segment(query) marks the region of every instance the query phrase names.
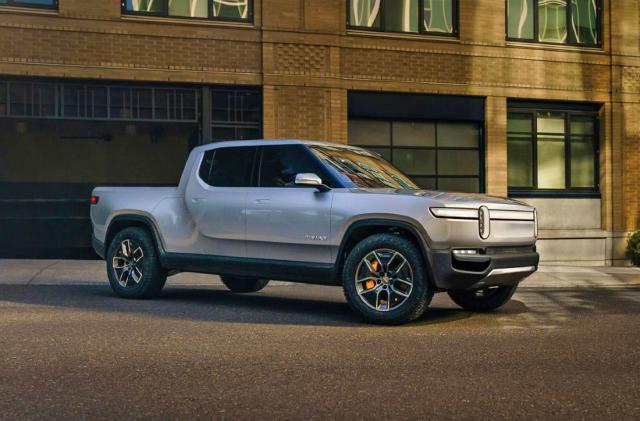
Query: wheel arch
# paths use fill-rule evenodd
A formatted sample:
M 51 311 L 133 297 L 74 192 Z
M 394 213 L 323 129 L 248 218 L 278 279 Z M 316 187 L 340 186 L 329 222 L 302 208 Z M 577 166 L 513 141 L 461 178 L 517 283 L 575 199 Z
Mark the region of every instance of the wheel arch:
M 433 276 L 428 251 L 429 249 L 426 236 L 413 224 L 408 221 L 393 219 L 370 218 L 372 219 L 364 219 L 353 222 L 346 230 L 338 250 L 336 260 L 336 271 L 338 280 L 341 284 L 341 274 L 345 259 L 348 254 L 358 242 L 372 235 L 382 233 L 391 233 L 400 235 L 408 239 L 417 246 L 424 260 L 427 270 L 427 277 L 432 285 L 433 283 Z
M 127 228 L 136 227 L 142 228 L 150 233 L 156 249 L 161 256 L 165 252 L 157 229 L 151 218 L 145 215 L 135 214 L 121 214 L 116 216 L 110 221 L 106 232 L 104 246 L 105 254 L 117 233 Z

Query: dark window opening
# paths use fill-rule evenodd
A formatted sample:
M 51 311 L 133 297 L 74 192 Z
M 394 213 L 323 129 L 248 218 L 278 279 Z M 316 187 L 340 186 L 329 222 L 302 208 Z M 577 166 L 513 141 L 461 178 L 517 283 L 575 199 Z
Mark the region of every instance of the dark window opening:
M 210 185 L 216 187 L 247 187 L 251 186 L 252 171 L 256 149 L 255 147 L 229 147 L 223 148 L 215 149 L 211 161 L 211 167 L 208 179 L 204 179 Z

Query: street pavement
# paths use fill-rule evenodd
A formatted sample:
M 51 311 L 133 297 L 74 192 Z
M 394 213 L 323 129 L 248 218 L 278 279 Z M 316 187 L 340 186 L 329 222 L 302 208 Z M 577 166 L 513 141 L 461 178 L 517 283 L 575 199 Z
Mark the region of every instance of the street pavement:
M 183 274 L 170 278 L 162 296 L 154 300 L 125 300 L 114 297 L 105 281 L 104 262 L 0 260 L 0 420 L 45 419 L 328 419 L 640 419 L 640 270 L 631 268 L 594 268 L 544 267 L 523 283 L 511 302 L 495 313 L 475 314 L 458 309 L 444 294 L 438 294 L 422 319 L 404 326 L 388 327 L 364 325 L 350 313 L 339 288 L 276 282 L 256 294 L 234 294 L 226 291 L 215 276 Z

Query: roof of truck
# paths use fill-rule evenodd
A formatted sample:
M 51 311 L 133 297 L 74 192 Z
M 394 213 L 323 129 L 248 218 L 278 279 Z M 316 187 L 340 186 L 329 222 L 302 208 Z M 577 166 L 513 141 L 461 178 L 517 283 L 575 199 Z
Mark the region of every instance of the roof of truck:
M 258 139 L 254 140 L 236 140 L 216 142 L 202 145 L 193 150 L 204 151 L 221 147 L 230 146 L 251 146 L 274 145 L 304 144 L 311 145 L 317 145 L 350 148 L 350 146 L 342 144 L 331 142 L 311 140 L 287 139 Z

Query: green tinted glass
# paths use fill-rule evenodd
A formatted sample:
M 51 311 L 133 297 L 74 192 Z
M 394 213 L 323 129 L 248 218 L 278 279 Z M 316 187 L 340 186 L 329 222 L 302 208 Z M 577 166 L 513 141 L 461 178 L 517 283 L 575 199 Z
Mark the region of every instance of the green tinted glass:
M 511 187 L 533 187 L 533 144 L 530 136 L 519 136 L 513 135 L 508 137 L 508 148 L 507 152 L 508 168 L 508 185 Z
M 526 39 L 530 40 L 533 39 L 534 33 L 534 7 L 533 0 L 507 0 L 507 12 L 508 38 Z
M 538 5 L 539 16 L 538 17 L 539 41 L 554 43 L 567 43 L 567 0 L 539 0 Z
M 435 151 L 431 150 L 420 150 L 395 148 L 393 154 L 393 164 L 406 174 L 411 175 L 435 175 Z
M 162 1 L 158 0 L 127 0 L 126 5 L 126 10 L 129 11 L 136 12 L 157 13 L 162 12 Z
M 419 15 L 418 0 L 396 0 L 384 2 L 383 5 L 384 27 L 386 31 L 403 32 L 418 32 Z
M 598 34 L 598 14 L 597 5 L 595 0 L 571 0 L 571 30 L 576 43 L 590 45 L 595 45 L 599 43 Z
M 538 188 L 545 189 L 562 189 L 566 188 L 565 177 L 565 144 L 563 136 L 538 136 L 537 143 L 537 160 Z
M 351 26 L 371 28 L 380 28 L 380 8 L 381 0 L 351 0 L 349 3 L 349 23 Z
M 571 187 L 578 188 L 582 188 L 595 187 L 595 156 L 594 141 L 592 137 L 575 137 L 571 139 Z
M 168 7 L 169 16 L 197 17 L 205 18 L 209 16 L 208 15 L 207 0 L 169 0 Z
M 423 27 L 426 32 L 449 33 L 454 33 L 453 10 L 453 0 L 424 0 L 424 16 Z
M 250 0 L 212 0 L 212 13 L 213 17 L 233 19 L 249 19 L 249 4 Z

